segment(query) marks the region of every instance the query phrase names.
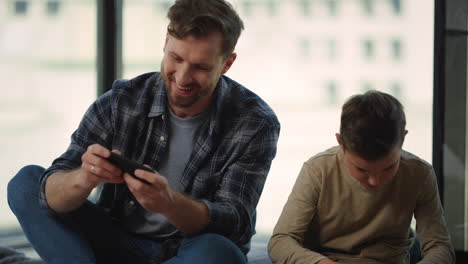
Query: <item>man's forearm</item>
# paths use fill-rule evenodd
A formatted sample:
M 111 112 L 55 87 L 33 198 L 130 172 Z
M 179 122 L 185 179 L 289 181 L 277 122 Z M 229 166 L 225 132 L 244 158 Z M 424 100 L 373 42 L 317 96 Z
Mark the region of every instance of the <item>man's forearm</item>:
M 46 197 L 49 207 L 57 213 L 62 213 L 69 212 L 80 207 L 92 191 L 95 186 L 84 184 L 84 181 L 80 181 L 80 169 L 69 171 L 61 171 L 54 173 L 48 177 L 45 188 Z
M 172 224 L 185 234 L 190 235 L 196 234 L 200 232 L 205 228 L 208 223 L 209 213 L 208 207 L 202 202 L 194 200 L 188 197 L 181 193 L 176 192 L 174 198 L 174 205 L 170 211 L 164 214 Z

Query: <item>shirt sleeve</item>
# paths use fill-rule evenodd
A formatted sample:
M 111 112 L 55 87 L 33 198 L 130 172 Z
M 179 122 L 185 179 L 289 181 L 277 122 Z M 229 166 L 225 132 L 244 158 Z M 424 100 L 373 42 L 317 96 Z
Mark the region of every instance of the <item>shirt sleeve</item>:
M 81 157 L 84 153 L 89 145 L 96 143 L 105 146 L 109 145 L 109 142 L 112 129 L 110 118 L 111 114 L 110 93 L 107 93 L 99 98 L 88 108 L 78 127 L 71 136 L 71 142 L 67 150 L 59 158 L 55 159 L 50 167 L 41 175 L 39 189 L 40 187 L 39 198 L 40 205 L 53 213 L 51 209 L 48 205 L 47 199 L 45 193 L 45 187 L 48 177 L 52 174 L 59 171 L 65 171 L 75 169 L 81 166 Z
M 319 200 L 321 185 L 317 177 L 313 175 L 312 169 L 305 163 L 302 168 L 276 225 L 268 245 L 268 253 L 273 263 L 277 263 L 300 264 L 298 263 L 310 264 L 315 263 L 326 257 L 316 252 L 309 250 L 303 246 L 304 236 L 312 220 L 316 214 L 318 201 Z
M 439 196 L 435 173 L 432 167 L 421 190 L 415 210 L 416 226 L 416 232 L 420 238 L 423 260 L 418 263 L 455 263 L 455 256 L 453 247 L 450 240 L 444 217 L 444 213 Z
M 209 212 L 209 217 L 207 226 L 205 232 L 212 232 L 222 234 L 229 238 L 241 247 L 249 242 L 255 230 L 256 207 L 263 189 L 265 181 L 271 165 L 272 161 L 276 154 L 277 144 L 280 129 L 279 123 L 269 124 L 265 122 L 261 124 L 257 124 L 258 129 L 254 135 L 246 137 L 241 136 L 243 142 L 239 143 L 247 146 L 244 152 L 235 154 L 238 158 L 227 168 L 215 193 L 213 199 L 206 199 L 202 201 L 207 205 Z

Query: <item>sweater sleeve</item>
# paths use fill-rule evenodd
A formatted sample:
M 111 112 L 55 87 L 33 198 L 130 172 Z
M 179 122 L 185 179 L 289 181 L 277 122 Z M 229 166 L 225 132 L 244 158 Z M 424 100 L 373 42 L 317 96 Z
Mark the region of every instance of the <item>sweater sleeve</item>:
M 319 181 L 318 177 L 314 176 L 310 167 L 305 163 L 302 168 L 273 232 L 273 234 L 269 242 L 268 251 L 270 257 L 273 263 L 280 263 L 297 264 L 302 263 L 313 264 L 326 257 L 318 253 L 310 250 L 303 246 L 304 236 L 312 220 L 316 213 L 320 192 L 321 185 Z
M 416 230 L 421 242 L 421 247 L 423 254 L 423 260 L 418 263 L 428 263 L 455 263 L 455 256 L 453 247 L 450 240 L 444 217 L 443 209 L 439 197 L 435 174 L 434 170 L 431 168 L 428 176 L 421 190 L 422 190 L 418 198 L 415 211 L 416 225 Z

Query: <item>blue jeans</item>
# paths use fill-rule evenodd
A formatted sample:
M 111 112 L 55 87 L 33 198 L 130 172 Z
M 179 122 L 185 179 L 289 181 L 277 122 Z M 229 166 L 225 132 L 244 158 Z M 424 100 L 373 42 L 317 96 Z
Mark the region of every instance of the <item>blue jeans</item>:
M 422 255 L 420 245 L 419 238 L 416 233 L 412 228 L 411 230 L 413 237 L 413 242 L 409 251 L 410 259 L 410 264 L 415 264 L 420 261 L 422 260 Z
M 78 209 L 70 213 L 57 215 L 52 214 L 39 205 L 39 187 L 38 182 L 44 168 L 33 165 L 22 168 L 14 178 L 8 183 L 8 202 L 11 209 L 18 219 L 26 236 L 42 259 L 48 264 L 101 263 L 133 263 L 138 264 L 163 263 L 167 264 L 190 263 L 226 263 L 231 264 L 246 263 L 246 257 L 238 247 L 228 239 L 221 235 L 209 233 L 189 238 L 184 238 L 181 242 L 170 240 L 159 242 L 127 233 L 119 224 L 115 222 L 99 207 L 88 201 Z

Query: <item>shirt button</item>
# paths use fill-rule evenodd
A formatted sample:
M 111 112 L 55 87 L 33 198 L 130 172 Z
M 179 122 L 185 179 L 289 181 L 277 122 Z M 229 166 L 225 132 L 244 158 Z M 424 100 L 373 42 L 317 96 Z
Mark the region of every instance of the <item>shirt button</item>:
M 128 203 L 132 206 L 136 205 L 134 204 L 136 203 L 132 200 Z
M 164 136 L 160 136 L 160 141 L 164 141 L 165 140 Z

